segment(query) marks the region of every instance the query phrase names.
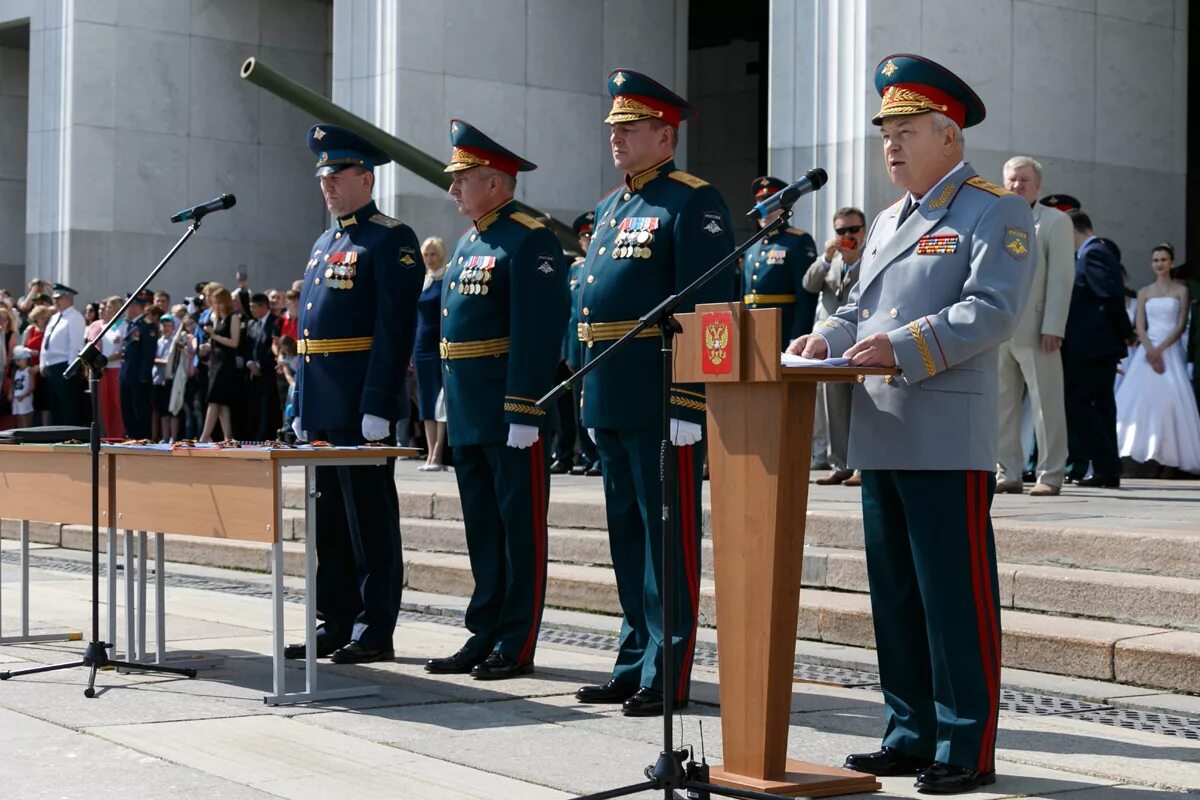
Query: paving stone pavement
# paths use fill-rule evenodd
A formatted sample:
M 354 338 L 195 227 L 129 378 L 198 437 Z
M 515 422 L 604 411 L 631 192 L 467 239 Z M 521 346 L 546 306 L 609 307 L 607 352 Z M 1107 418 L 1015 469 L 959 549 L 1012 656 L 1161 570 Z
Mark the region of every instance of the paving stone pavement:
M 355 797 L 448 798 L 561 798 L 641 780 L 641 770 L 657 757 L 661 722 L 626 718 L 612 709 L 578 706 L 571 696 L 577 685 L 606 677 L 612 656 L 606 650 L 542 642 L 535 675 L 502 684 L 480 684 L 465 676 L 431 677 L 420 668 L 427 657 L 452 652 L 465 638 L 452 619 L 407 615 L 396 632 L 397 660 L 383 665 L 322 668 L 326 687 L 368 681 L 381 685 L 380 695 L 326 704 L 271 709 L 260 701 L 269 684 L 269 601 L 264 597 L 182 586 L 168 587 L 168 648 L 227 655 L 225 667 L 205 671 L 195 680 L 102 673 L 100 698 L 84 699 L 82 669 L 0 682 L 0 798 L 221 798 L 242 799 Z M 976 798 L 1036 797 L 1150 800 L 1200 791 L 1200 741 L 1101 725 L 1071 717 L 1002 713 L 997 783 Z M 875 749 L 881 729 L 881 697 L 876 690 L 797 682 L 792 705 L 789 756 L 820 763 L 839 764 L 847 752 Z M 88 618 L 86 575 L 34 569 L 33 615 L 47 629 L 77 627 Z M 699 745 L 701 728 L 709 760 L 718 762 L 722 744 L 716 668 L 697 669 L 694 702 L 677 727 L 677 742 Z M 0 646 L 0 663 L 8 668 L 73 659 L 81 650 L 76 643 Z M 547 624 L 612 629 L 612 620 L 551 611 Z M 4 566 L 4 630 L 12 632 L 17 597 L 12 567 Z M 879 797 L 915 797 L 910 778 L 888 778 Z M 300 607 L 289 603 L 286 617 L 290 639 L 300 637 Z M 240 573 L 192 568 L 206 577 L 245 578 Z M 291 680 L 300 681 L 302 670 L 290 667 Z

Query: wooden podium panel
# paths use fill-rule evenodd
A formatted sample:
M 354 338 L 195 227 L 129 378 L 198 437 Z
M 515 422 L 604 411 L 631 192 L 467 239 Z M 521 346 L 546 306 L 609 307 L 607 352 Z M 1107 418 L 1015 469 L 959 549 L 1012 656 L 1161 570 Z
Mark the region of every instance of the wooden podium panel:
M 6 518 L 91 526 L 91 471 L 90 452 L 85 446 L 23 445 L 0 445 L 0 516 Z M 106 456 L 100 455 L 100 524 L 107 528 L 110 503 L 108 473 L 110 462 Z
M 116 527 L 126 530 L 164 531 L 187 535 L 264 542 L 277 542 L 276 511 L 279 501 L 275 471 L 279 468 L 270 459 L 226 458 L 196 458 L 189 455 L 131 451 L 112 454 L 118 482 Z
M 821 797 L 879 790 L 876 777 L 840 768 L 788 760 L 787 751 L 808 491 L 816 386 L 821 381 L 854 381 L 860 374 L 889 373 L 895 370 L 814 367 L 782 368 L 780 364 L 780 312 L 776 309 L 746 311 L 740 303 L 698 306 L 695 312 L 677 317 L 683 327 L 676 367 L 677 381 L 706 383 L 710 475 L 724 761 L 710 773 L 714 784 L 776 794 Z

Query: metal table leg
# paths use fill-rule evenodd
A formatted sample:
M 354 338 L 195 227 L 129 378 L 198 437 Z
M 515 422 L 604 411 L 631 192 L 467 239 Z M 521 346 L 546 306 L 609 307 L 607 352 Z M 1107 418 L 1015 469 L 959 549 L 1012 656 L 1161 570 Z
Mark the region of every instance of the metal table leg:
M 28 520 L 21 520 L 19 526 L 19 581 L 20 603 L 20 634 L 15 636 L 3 636 L 0 629 L 0 644 L 15 644 L 60 641 L 77 641 L 82 639 L 81 632 L 65 632 L 30 635 L 29 630 L 30 606 L 30 582 L 29 578 L 30 562 L 30 526 Z M 0 625 L 2 625 L 2 613 L 0 613 Z
M 364 685 L 335 689 L 318 690 L 316 654 L 315 587 L 316 559 L 316 498 L 315 467 L 308 463 L 302 464 L 305 471 L 305 627 L 306 657 L 305 662 L 306 684 L 304 692 L 287 692 L 283 651 L 284 647 L 283 578 L 282 509 L 283 497 L 282 468 L 276 463 L 276 495 L 279 499 L 276 511 L 276 540 L 272 547 L 272 597 L 274 618 L 273 641 L 274 694 L 263 698 L 267 705 L 281 705 L 375 695 L 381 691 L 377 685 Z
M 155 532 L 155 597 L 156 601 L 155 606 L 155 638 L 156 644 L 155 663 L 162 664 L 166 661 L 165 646 L 166 637 L 165 614 L 165 575 L 164 534 Z
M 108 630 L 107 649 L 111 660 L 116 658 L 118 630 L 117 623 L 117 560 L 116 553 L 117 531 L 111 523 L 108 529 L 107 550 L 107 606 Z
M 136 622 L 135 581 L 136 562 L 134 546 L 134 532 L 126 529 L 123 533 L 123 549 L 125 604 L 125 641 L 126 645 L 124 653 L 126 661 L 135 661 L 139 656 L 137 649 Z
M 137 646 L 137 656 L 139 660 L 147 658 L 146 637 L 146 623 L 147 619 L 146 602 L 146 591 L 147 577 L 146 573 L 147 557 L 147 531 L 138 531 L 137 536 L 137 611 L 136 624 Z

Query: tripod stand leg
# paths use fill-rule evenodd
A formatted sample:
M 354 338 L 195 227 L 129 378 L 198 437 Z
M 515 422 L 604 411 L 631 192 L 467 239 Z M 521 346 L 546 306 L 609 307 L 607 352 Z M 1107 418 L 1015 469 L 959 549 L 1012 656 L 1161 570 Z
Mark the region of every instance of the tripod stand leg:
M 583 796 L 578 800 L 607 800 L 611 798 L 623 797 L 639 793 L 645 791 L 652 791 L 659 788 L 658 782 L 654 780 L 650 780 L 639 783 L 612 789 L 593 794 Z
M 89 675 L 87 685 L 84 691 L 84 696 L 88 698 L 94 698 L 96 693 L 94 686 L 97 670 L 98 669 L 97 665 L 93 664 L 89 666 Z
M 17 670 L 12 670 L 0 672 L 0 680 L 7 680 L 13 677 L 17 677 L 78 667 L 82 666 L 86 663 L 82 661 L 75 661 L 73 662 L 50 665 Z

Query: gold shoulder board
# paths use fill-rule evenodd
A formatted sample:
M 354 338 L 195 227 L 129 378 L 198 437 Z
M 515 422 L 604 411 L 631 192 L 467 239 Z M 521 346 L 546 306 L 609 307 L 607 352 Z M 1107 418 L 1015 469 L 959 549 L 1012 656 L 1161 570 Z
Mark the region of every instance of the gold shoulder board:
M 402 224 L 400 221 L 385 215 L 381 213 L 377 213 L 370 218 L 370 221 L 379 225 L 390 228 L 398 226 Z
M 990 182 L 978 176 L 974 176 L 966 181 L 966 184 L 982 190 L 999 197 L 1013 194 L 1013 193 L 996 184 Z
M 543 224 L 533 217 L 522 212 L 515 212 L 509 216 L 514 221 L 530 229 L 544 228 Z
M 669 173 L 668 177 L 686 185 L 694 189 L 700 188 L 709 184 L 702 179 L 680 170 L 676 170 Z

